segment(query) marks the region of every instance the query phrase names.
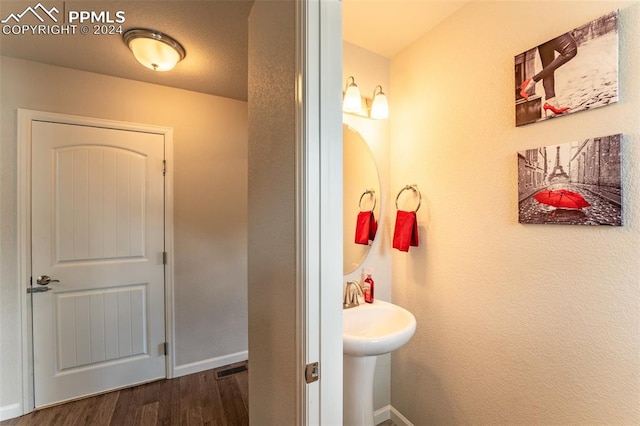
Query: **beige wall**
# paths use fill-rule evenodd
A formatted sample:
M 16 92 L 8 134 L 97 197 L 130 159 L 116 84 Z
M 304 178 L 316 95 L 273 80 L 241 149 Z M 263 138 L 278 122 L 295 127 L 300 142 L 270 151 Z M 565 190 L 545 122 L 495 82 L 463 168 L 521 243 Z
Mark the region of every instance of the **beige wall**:
M 343 113 L 343 121 L 359 133 L 367 143 L 375 159 L 380 185 L 380 194 L 377 194 L 380 205 L 379 229 L 368 255 L 360 267 L 354 272 L 345 276 L 343 281 L 354 279 L 360 282 L 364 281 L 363 271 L 367 268 L 372 267 L 375 284 L 375 298 L 391 302 L 391 238 L 393 231 L 393 222 L 395 218 L 394 195 L 390 185 L 390 155 L 389 120 L 373 120 Z M 350 76 L 354 77 L 362 95 L 370 98 L 376 85 L 382 85 L 384 93 L 390 98 L 389 87 L 390 83 L 389 74 L 390 60 L 353 44 L 344 41 L 343 46 L 343 83 Z M 390 403 L 390 355 L 382 355 L 377 359 L 374 387 L 374 409 L 382 408 Z M 352 165 L 352 169 L 357 172 L 357 165 Z
M 274 2 L 266 0 L 254 3 L 249 21 L 249 191 L 249 241 L 248 246 L 249 330 L 250 372 L 249 379 L 250 423 L 256 425 L 292 425 L 296 423 L 296 300 L 296 181 L 295 85 L 296 79 L 295 54 L 295 4 L 291 1 Z
M 246 102 L 127 80 L 2 57 L 0 79 L 1 103 L 0 188 L 0 331 L 2 342 L 0 346 L 0 408 L 16 403 L 22 397 L 19 393 L 20 371 L 15 370 L 19 359 L 19 336 L 20 330 L 16 238 L 16 108 L 22 108 L 174 127 L 175 261 L 175 293 L 176 363 L 178 367 L 197 362 L 209 362 L 215 358 L 247 350 L 247 200 L 247 147 L 248 131 Z
M 392 188 L 415 181 L 423 192 L 423 206 L 418 215 L 421 246 L 406 253 L 393 252 L 393 301 L 408 308 L 417 318 L 417 332 L 410 342 L 392 355 L 392 405 L 415 424 L 640 424 L 640 203 L 640 50 L 640 3 L 636 2 L 531 2 L 473 1 L 391 61 Z M 520 225 L 517 216 L 517 150 L 623 132 L 624 227 Z M 513 56 L 615 9 L 620 6 L 620 103 L 518 128 L 514 127 Z

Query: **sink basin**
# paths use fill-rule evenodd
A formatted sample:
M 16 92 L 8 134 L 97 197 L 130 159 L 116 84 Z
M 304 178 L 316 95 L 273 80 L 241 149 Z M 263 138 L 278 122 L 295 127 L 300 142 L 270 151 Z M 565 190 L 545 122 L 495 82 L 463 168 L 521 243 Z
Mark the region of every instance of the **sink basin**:
M 344 394 L 343 405 L 343 425 L 348 426 L 374 426 L 373 403 L 374 374 L 377 356 L 391 352 L 406 344 L 414 334 L 416 327 L 415 317 L 409 311 L 391 303 L 376 300 L 373 304 L 364 303 L 356 307 L 343 310 L 343 390 Z
M 343 353 L 352 356 L 374 356 L 392 352 L 407 343 L 414 334 L 416 327 L 415 316 L 405 309 L 387 302 L 377 300 L 372 304 L 364 303 L 356 307 L 343 310 Z

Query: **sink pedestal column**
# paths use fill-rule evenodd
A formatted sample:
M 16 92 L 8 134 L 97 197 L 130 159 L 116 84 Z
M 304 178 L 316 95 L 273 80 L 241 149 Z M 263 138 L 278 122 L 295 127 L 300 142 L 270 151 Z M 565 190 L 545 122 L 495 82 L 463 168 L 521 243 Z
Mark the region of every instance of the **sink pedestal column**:
M 373 409 L 373 386 L 375 366 L 376 366 L 377 356 L 351 356 L 343 353 L 343 422 L 344 426 L 374 426 Z

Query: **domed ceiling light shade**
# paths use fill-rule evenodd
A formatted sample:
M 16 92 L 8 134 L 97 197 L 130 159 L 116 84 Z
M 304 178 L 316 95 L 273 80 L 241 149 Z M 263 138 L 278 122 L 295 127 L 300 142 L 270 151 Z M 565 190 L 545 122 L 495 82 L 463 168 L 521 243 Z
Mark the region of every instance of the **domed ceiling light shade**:
M 178 62 L 186 57 L 186 52 L 182 45 L 174 39 L 169 36 L 158 31 L 146 29 L 135 28 L 127 31 L 123 34 L 123 39 L 125 43 L 133 53 L 136 59 L 144 66 L 155 71 L 168 71 L 174 68 Z
M 388 118 L 389 111 L 388 102 L 385 94 L 384 94 L 380 85 L 379 85 L 374 89 L 373 96 L 373 100 L 370 113 L 371 118 L 378 119 L 384 119 Z
M 362 108 L 362 103 L 360 91 L 358 87 L 355 83 L 355 80 L 353 76 L 349 76 L 347 80 L 345 93 L 343 100 L 343 111 L 349 113 L 357 113 L 361 112 Z

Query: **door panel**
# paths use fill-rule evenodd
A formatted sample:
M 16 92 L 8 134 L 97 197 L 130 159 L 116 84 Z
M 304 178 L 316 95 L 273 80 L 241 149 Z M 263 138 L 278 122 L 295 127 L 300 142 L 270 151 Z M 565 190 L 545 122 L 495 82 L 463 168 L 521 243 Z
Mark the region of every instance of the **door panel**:
M 56 238 L 58 245 L 56 254 L 58 262 L 80 260 L 138 257 L 144 256 L 144 232 L 145 228 L 144 207 L 145 183 L 145 157 L 129 150 L 107 147 L 79 146 L 54 150 L 58 182 L 56 186 Z M 74 238 L 58 238 L 62 235 L 72 235 Z
M 147 353 L 146 318 L 147 284 L 110 290 L 100 290 L 63 293 L 56 295 L 56 302 L 58 331 L 56 344 L 59 349 L 59 371 L 77 367 Z
M 164 136 L 148 133 L 34 121 L 32 125 L 32 274 L 35 288 L 36 276 L 47 275 L 56 280 L 47 286 L 51 291 L 32 293 L 33 313 L 35 403 L 38 407 L 165 377 L 166 371 L 163 344 L 165 340 L 164 285 L 164 266 L 162 262 L 164 247 L 164 180 L 162 170 L 164 154 Z

